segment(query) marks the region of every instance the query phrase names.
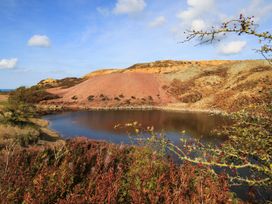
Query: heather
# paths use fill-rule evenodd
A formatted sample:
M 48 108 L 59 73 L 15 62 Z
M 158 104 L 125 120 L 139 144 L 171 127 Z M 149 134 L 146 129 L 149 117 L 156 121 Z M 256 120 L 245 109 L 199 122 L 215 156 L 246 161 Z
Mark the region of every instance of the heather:
M 162 157 L 159 153 L 146 147 L 136 147 L 121 145 L 116 145 L 88 140 L 85 138 L 77 138 L 49 147 L 36 147 L 32 146 L 27 149 L 18 147 L 2 150 L 0 157 L 0 199 L 4 203 L 121 203 L 228 203 L 237 202 L 229 191 L 229 187 L 224 174 L 217 175 L 211 174 L 205 167 L 193 165 L 186 163 L 179 166 Z

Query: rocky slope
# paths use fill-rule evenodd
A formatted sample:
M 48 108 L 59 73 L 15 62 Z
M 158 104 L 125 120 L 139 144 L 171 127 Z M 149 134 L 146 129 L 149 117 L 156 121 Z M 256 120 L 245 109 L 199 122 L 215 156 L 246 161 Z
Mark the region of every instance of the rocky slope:
M 265 102 L 271 101 L 271 94 L 269 93 L 272 87 L 272 67 L 264 60 L 228 61 L 172 61 L 168 60 L 149 63 L 137 64 L 125 69 L 116 69 L 100 70 L 89 74 L 85 76 L 82 82 L 68 88 L 58 87 L 48 89 L 48 92 L 55 94 L 61 97 L 60 99 L 43 102 L 46 104 L 60 104 L 68 106 L 92 108 L 99 107 L 116 107 L 129 106 L 133 107 L 146 105 L 157 106 L 163 106 L 164 108 L 181 109 L 195 109 L 199 110 L 210 109 L 217 109 L 227 111 L 236 111 L 246 107 L 256 105 L 260 106 Z

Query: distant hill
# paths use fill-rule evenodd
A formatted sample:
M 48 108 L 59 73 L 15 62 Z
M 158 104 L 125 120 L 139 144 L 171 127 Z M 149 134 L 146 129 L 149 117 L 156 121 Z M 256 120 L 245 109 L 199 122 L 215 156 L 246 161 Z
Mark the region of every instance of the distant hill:
M 13 91 L 15 89 L 0 89 L 0 93 L 5 93 Z
M 236 111 L 251 105 L 257 105 L 262 103 L 262 101 L 271 99 L 268 93 L 272 87 L 272 67 L 264 60 L 226 61 L 215 60 L 211 61 L 177 61 L 168 60 L 148 63 L 136 64 L 125 69 L 115 69 L 99 70 L 86 75 L 67 88 L 58 85 L 52 86 L 48 91 L 61 97 L 60 99 L 43 102 L 46 104 L 60 104 L 68 106 L 91 108 L 98 107 L 107 107 L 138 106 L 148 105 L 151 106 L 161 106 L 171 109 L 216 109 L 230 111 Z

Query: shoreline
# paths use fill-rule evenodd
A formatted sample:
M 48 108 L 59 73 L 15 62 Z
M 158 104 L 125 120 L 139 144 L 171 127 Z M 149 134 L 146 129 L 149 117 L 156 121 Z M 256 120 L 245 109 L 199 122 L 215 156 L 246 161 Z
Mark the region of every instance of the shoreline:
M 171 112 L 195 112 L 206 113 L 222 115 L 231 115 L 231 113 L 227 113 L 226 111 L 217 109 L 207 109 L 187 108 L 183 108 L 167 106 L 120 106 L 112 107 L 102 106 L 96 107 L 76 106 L 67 106 L 63 105 L 59 106 L 59 105 L 52 106 L 48 105 L 50 106 L 41 106 L 41 107 L 46 109 L 44 110 L 51 112 L 44 115 L 50 114 L 54 114 L 59 112 L 76 111 L 108 111 L 129 110 L 140 110 L 144 111 L 157 110 Z

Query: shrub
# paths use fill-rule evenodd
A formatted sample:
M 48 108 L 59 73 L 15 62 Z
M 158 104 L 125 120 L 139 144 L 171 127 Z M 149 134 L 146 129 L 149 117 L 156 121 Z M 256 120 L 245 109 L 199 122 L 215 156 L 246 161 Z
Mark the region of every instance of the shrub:
M 102 96 L 104 97 L 100 100 L 105 101 L 109 101 L 110 99 L 110 98 L 106 96 Z
M 74 96 L 70 99 L 75 100 L 79 99 L 78 98 L 77 96 Z
M 127 100 L 125 100 L 126 105 L 127 104 L 131 104 L 131 102 L 128 98 Z
M 90 101 L 90 102 L 94 100 L 94 96 L 93 95 L 89 95 L 91 96 L 88 96 L 88 101 Z
M 199 92 L 192 92 L 194 93 L 185 94 L 184 96 L 180 97 L 179 98 L 180 101 L 184 103 L 196 103 L 196 102 L 201 100 L 202 98 L 202 94 Z
M 29 146 L 30 145 L 36 144 L 39 140 L 40 132 L 34 129 L 32 131 L 25 135 L 17 135 L 16 140 L 20 146 L 25 147 Z
M 32 123 L 29 119 L 35 116 L 36 115 L 36 111 L 35 107 L 30 104 L 18 103 L 10 103 L 1 111 L 0 112 L 0 122 L 6 124 L 18 125 L 23 126 L 23 125 L 32 124 Z
M 59 98 L 59 97 L 53 94 L 46 92 L 45 89 L 41 88 L 37 86 L 34 86 L 29 88 L 23 87 L 17 88 L 16 90 L 11 92 L 9 96 L 9 102 L 12 103 L 20 103 L 33 104 L 38 103 L 44 100 L 50 100 Z

